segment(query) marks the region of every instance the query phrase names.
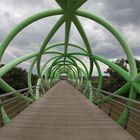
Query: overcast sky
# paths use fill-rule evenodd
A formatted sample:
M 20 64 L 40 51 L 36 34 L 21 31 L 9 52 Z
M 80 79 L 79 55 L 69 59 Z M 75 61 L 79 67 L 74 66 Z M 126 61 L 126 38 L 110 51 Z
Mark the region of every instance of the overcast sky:
M 90 12 L 102 17 L 107 20 L 117 28 L 122 34 L 127 41 L 129 46 L 132 50 L 135 57 L 140 58 L 140 0 L 89 0 L 80 8 Z M 51 9 L 60 8 L 54 0 L 0 0 L 0 44 L 13 27 L 14 27 L 23 20 L 32 15 L 42 11 Z M 54 24 L 58 19 L 58 17 L 53 17 L 51 18 L 44 19 L 34 23 L 26 28 L 20 33 L 18 35 L 10 44 L 6 51 L 4 56 L 2 60 L 3 63 L 7 63 L 16 58 L 32 52 L 39 49 L 44 39 Z M 85 29 L 91 45 L 93 53 L 100 55 L 108 59 L 112 60 L 125 57 L 125 55 L 121 47 L 112 35 L 105 29 L 93 21 L 87 20 L 83 18 L 79 18 L 84 28 Z M 83 44 L 83 43 L 77 31 L 74 26 L 72 26 L 71 35 L 70 41 L 80 43 L 78 44 Z M 64 39 L 64 24 L 61 29 L 57 33 L 51 41 L 52 43 L 63 41 Z M 28 61 L 20 65 L 21 66 L 27 69 L 30 65 L 31 61 Z M 50 55 L 43 57 L 42 63 L 46 60 L 52 56 Z M 88 66 L 88 60 L 85 58 L 80 58 L 85 62 Z M 107 68 L 103 65 L 101 64 L 103 71 Z M 62 50 L 63 48 L 58 49 Z M 96 69 L 95 72 L 96 74 Z

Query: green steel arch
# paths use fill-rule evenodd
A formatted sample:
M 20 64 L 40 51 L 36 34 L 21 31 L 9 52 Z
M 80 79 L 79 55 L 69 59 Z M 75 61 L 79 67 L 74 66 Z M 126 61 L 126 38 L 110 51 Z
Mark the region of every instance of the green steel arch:
M 94 65 L 97 69 L 99 77 L 98 90 L 102 88 L 103 81 L 101 68 L 98 62 L 101 62 L 108 66 L 112 68 L 118 73 L 125 79 L 126 83 L 123 87 L 114 92 L 114 94 L 123 95 L 125 91 L 129 92 L 129 99 L 135 100 L 137 93 L 140 93 L 140 75 L 137 71 L 135 60 L 133 55 L 127 43 L 117 29 L 112 25 L 108 22 L 102 18 L 94 14 L 85 11 L 77 10 L 88 0 L 56 0 L 60 7 L 60 9 L 55 9 L 47 11 L 42 12 L 34 15 L 26 19 L 16 26 L 7 36 L 0 45 L 0 61 L 3 56 L 5 51 L 8 47 L 10 43 L 15 37 L 21 31 L 26 27 L 34 22 L 45 18 L 59 15 L 60 17 L 59 19 L 51 30 L 46 37 L 39 50 L 33 53 L 25 55 L 12 61 L 1 68 L 0 69 L 0 86 L 5 92 L 16 91 L 16 90 L 3 80 L 2 76 L 19 64 L 23 62 L 33 58 L 32 63 L 28 71 L 28 86 L 32 88 L 31 74 L 36 63 L 37 66 L 38 78 L 37 85 L 42 85 L 43 81 L 50 86 L 56 81 L 59 80 L 61 74 L 64 73 L 68 75 L 68 79 L 74 84 L 78 86 L 82 85 L 84 76 L 86 80 L 86 85 L 90 90 L 89 99 L 91 102 L 98 103 L 94 97 L 95 96 L 92 90 L 91 78 L 93 70 Z M 130 68 L 130 72 L 126 71 L 117 65 L 104 58 L 93 53 L 85 31 L 80 20 L 79 21 L 79 16 L 88 19 L 92 20 L 101 25 L 109 31 L 116 39 L 119 43 L 127 57 Z M 71 43 L 69 39 L 70 37 L 71 26 L 72 22 L 74 24 L 83 40 L 85 47 L 80 46 L 76 44 Z M 64 42 L 55 42 L 55 44 L 50 44 L 50 40 L 52 39 L 54 35 L 57 31 L 65 23 L 65 35 Z M 117 122 L 122 126 L 126 125 L 122 122 L 125 122 L 128 114 L 128 108 L 125 108 Z M 38 99 L 40 95 L 38 89 L 36 89 L 36 95 L 31 94 L 31 98 L 27 98 L 23 96 L 20 97 L 23 99 L 31 102 L 34 100 Z M 53 58 L 49 58 L 45 63 L 44 66 L 41 66 L 42 55 L 53 54 L 54 56 Z M 89 59 L 90 64 L 89 69 L 84 62 L 82 62 L 78 56 L 85 57 Z M 64 52 L 55 51 L 51 50 L 60 46 L 64 46 Z M 79 51 L 72 52 L 68 52 L 68 47 L 72 47 L 78 49 Z M 128 106 L 133 106 L 133 104 L 128 101 Z M 15 93 L 14 96 L 18 96 Z M 96 94 L 100 94 L 99 92 Z

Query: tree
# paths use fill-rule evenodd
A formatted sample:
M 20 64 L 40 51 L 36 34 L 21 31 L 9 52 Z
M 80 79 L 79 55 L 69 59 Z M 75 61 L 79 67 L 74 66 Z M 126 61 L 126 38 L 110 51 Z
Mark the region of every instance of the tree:
M 135 60 L 138 72 L 140 73 L 140 60 L 136 59 Z M 126 60 L 125 61 L 128 65 L 128 60 Z
M 15 89 L 17 90 L 22 89 L 28 87 L 27 78 L 27 72 L 26 70 L 21 68 L 22 67 L 16 67 L 14 68 L 10 71 L 7 73 L 2 77 L 4 81 L 5 81 L 11 86 Z M 38 78 L 37 75 L 32 74 L 32 84 L 35 85 L 37 81 Z M 0 89 L 0 93 L 5 93 L 4 91 Z M 4 65 L 5 64 L 1 64 L 0 67 L 3 67 Z
M 112 92 L 116 91 L 118 89 L 123 86 L 126 82 L 122 76 L 117 73 L 114 69 L 110 68 L 109 68 L 104 72 L 109 75 L 108 80 L 106 80 L 106 83 L 104 85 L 104 90 L 106 90 Z M 116 64 L 125 70 L 128 71 L 126 60 L 122 59 L 119 59 L 114 62 Z

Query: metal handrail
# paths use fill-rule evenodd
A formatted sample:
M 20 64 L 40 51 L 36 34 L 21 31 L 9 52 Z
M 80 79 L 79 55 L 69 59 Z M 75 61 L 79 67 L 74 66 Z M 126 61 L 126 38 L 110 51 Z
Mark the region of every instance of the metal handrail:
M 99 96 L 99 104 L 98 104 L 100 108 L 101 109 L 110 117 L 116 121 L 116 115 L 118 118 L 121 114 L 123 110 L 123 109 L 128 108 L 129 113 L 131 113 L 139 119 L 140 117 L 140 110 L 135 108 L 128 105 L 127 103 L 130 102 L 136 105 L 139 105 L 140 107 L 140 102 L 135 100 L 132 100 L 122 96 L 113 94 L 113 93 L 99 89 L 98 89 L 94 87 L 89 87 L 88 85 L 84 84 L 82 84 L 80 89 L 78 88 L 79 90 L 82 89 L 86 89 L 86 93 L 88 93 L 89 90 L 92 90 L 95 97 L 97 96 L 95 95 Z M 128 119 L 128 121 L 126 121 L 122 120 L 122 124 L 123 123 L 125 127 L 123 128 L 127 130 L 127 128 L 131 129 L 133 133 L 134 131 L 138 136 L 139 138 L 140 134 L 139 129 L 140 125 L 139 121 L 138 121 L 134 119 L 128 115 L 126 119 Z M 130 124 L 130 123 L 134 123 L 137 127 L 136 128 L 131 125 Z M 112 104 L 120 108 L 120 111 L 117 107 L 117 109 L 110 104 Z M 122 100 L 120 101 L 116 100 L 116 98 Z M 100 94 L 96 94 L 97 91 Z M 95 99 L 95 104 L 96 102 L 96 97 Z
M 122 99 L 128 101 L 135 103 L 140 105 L 140 101 L 132 100 L 122 96 L 114 94 L 110 92 L 99 89 L 92 87 L 93 88 L 87 87 L 87 86 L 83 84 L 87 89 L 91 89 L 101 92 L 99 93 L 103 93 L 109 95 L 109 98 L 111 96 Z M 106 97 L 106 96 L 105 95 L 105 97 Z
M 38 86 L 33 86 L 30 88 L 25 88 L 18 90 L 6 93 L 5 93 L 1 95 L 0 94 L 0 98 L 3 98 L 14 94 L 15 93 L 19 93 L 20 96 L 20 92 L 21 92 L 32 89 L 36 88 Z M 21 93 L 21 95 L 22 95 L 22 94 Z
M 110 97 L 114 97 L 120 99 L 121 99 L 127 102 L 130 101 L 128 102 L 134 103 L 140 105 L 140 102 L 138 101 L 132 100 L 122 96 L 113 94 L 113 93 L 99 89 L 92 87 L 93 88 L 89 87 L 88 88 L 85 84 L 81 85 L 87 88 L 88 91 L 88 89 L 92 89 L 94 91 L 99 91 L 100 92 L 99 96 L 101 96 L 105 99 L 103 99 L 100 97 L 102 101 L 101 104 L 105 103 L 103 101 L 103 100 L 108 99 L 107 101 L 109 102 L 111 100 L 114 102 L 118 103 L 136 112 L 140 113 L 140 110 L 137 109 L 133 107 L 127 105 L 127 104 L 117 101 Z M 103 95 L 105 94 L 109 95 L 107 96 Z
M 4 110 L 4 115 L 2 111 L 1 113 L 1 110 L 0 111 L 0 115 L 3 116 L 1 119 L 3 120 L 0 120 L 2 123 L 2 125 L 5 125 L 6 124 L 14 117 L 25 108 L 35 101 L 35 99 L 32 99 L 31 91 L 33 93 L 35 93 L 36 90 L 39 90 L 41 93 L 42 96 L 42 92 L 43 90 L 43 95 L 49 88 L 44 87 L 44 84 L 40 84 L 42 85 L 33 86 L 29 88 L 19 89 L 21 90 L 14 91 L 0 95 L 0 108 L 1 109 Z M 4 116 L 7 116 L 5 117 L 9 119 L 8 120 L 4 120 Z M 29 98 L 33 101 L 26 100 L 26 98 Z M 21 97 L 26 97 L 24 98 L 19 98 Z M 41 92 L 40 90 L 41 88 Z
M 20 96 L 15 96 L 17 97 L 13 97 L 9 99 L 7 99 L 7 100 L 0 103 L 0 105 L 3 104 L 7 103 L 8 102 L 12 103 L 10 102 L 16 99 L 20 98 Z M 29 94 L 29 91 L 22 94 L 23 95 L 25 96 L 28 92 Z
M 111 96 L 122 99 L 128 101 L 135 103 L 140 104 L 140 102 L 135 100 L 129 99 L 125 97 L 118 95 L 114 94 L 110 92 L 99 89 L 93 87 L 92 89 L 93 89 L 100 92 L 108 95 Z

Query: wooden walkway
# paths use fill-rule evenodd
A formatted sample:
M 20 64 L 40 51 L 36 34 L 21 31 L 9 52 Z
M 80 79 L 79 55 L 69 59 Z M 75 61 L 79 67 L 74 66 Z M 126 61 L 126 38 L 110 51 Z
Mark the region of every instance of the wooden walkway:
M 22 112 L 16 117 L 6 126 L 0 129 L 0 140 L 134 140 L 134 138 L 118 125 L 106 115 L 97 107 L 91 103 L 78 91 L 68 83 L 65 81 L 61 81 L 50 90 L 47 95 L 45 95 L 36 102 L 31 105 Z

